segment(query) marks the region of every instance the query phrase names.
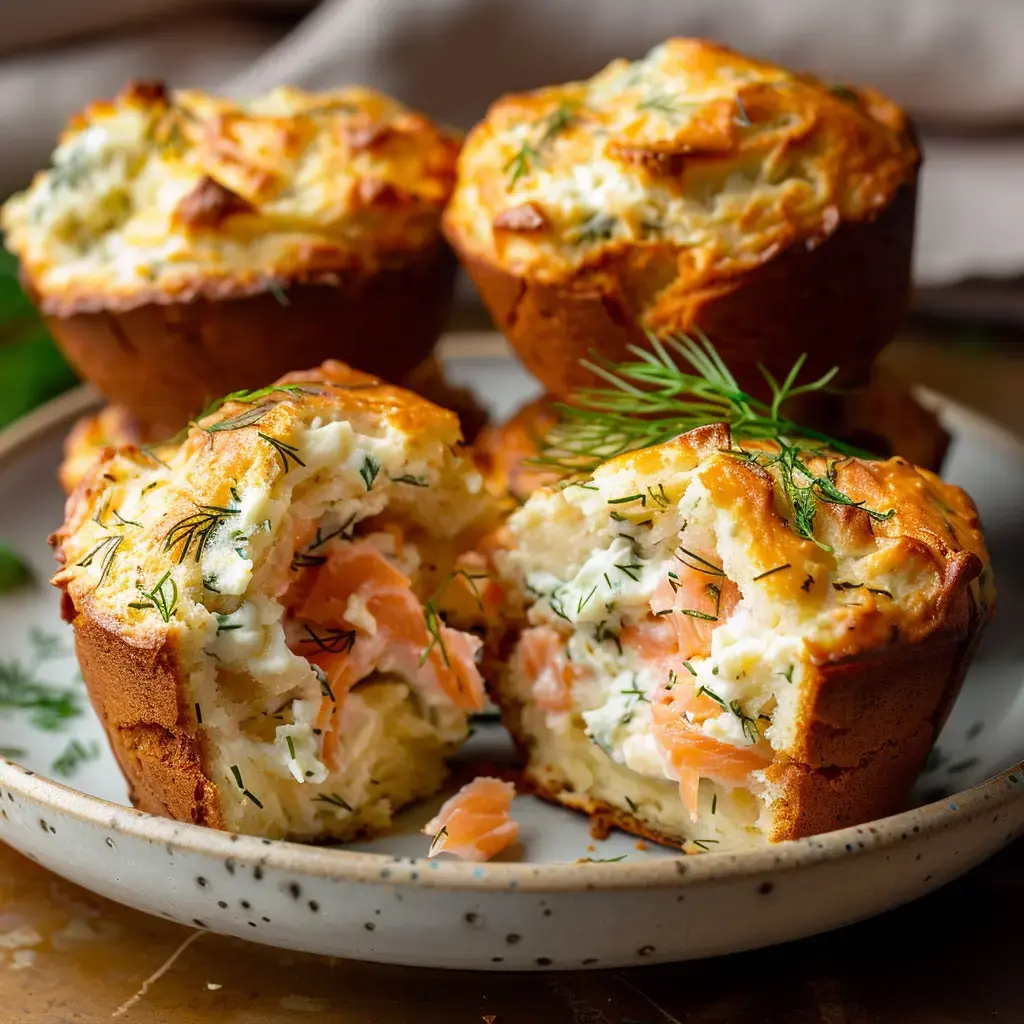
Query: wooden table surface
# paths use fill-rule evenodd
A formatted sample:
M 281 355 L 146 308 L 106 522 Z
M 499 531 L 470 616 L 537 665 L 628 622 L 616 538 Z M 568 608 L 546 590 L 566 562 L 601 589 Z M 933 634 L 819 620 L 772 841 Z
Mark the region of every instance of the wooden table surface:
M 1024 983 L 1021 978 L 1024 843 L 1018 843 L 959 881 L 916 903 L 841 931 L 771 949 L 698 962 L 619 971 L 517 974 L 451 972 L 372 965 L 290 953 L 193 930 L 124 908 L 61 880 L 0 845 L 0 1019 L 6 1024 L 91 1024 L 112 1019 L 153 1024 L 289 1024 L 317 1020 L 340 1024 L 845 1024 L 1020 1024 L 1024 1019 Z
M 786 946 L 707 961 L 621 971 L 529 974 L 459 973 L 369 965 L 284 952 L 184 928 L 122 907 L 68 884 L 0 844 L 0 1024 L 91 1024 L 112 1019 L 151 1024 L 291 1024 L 316 1019 L 343 1024 L 795 1024 L 967 1024 L 1024 1022 L 1024 981 L 1020 964 L 1024 946 L 1024 841 L 938 893 L 869 922 Z M 911 338 L 886 354 L 889 367 L 983 410 L 1013 429 L 1024 432 L 1024 358 L 1018 348 L 1002 348 L 984 359 L 958 345 Z

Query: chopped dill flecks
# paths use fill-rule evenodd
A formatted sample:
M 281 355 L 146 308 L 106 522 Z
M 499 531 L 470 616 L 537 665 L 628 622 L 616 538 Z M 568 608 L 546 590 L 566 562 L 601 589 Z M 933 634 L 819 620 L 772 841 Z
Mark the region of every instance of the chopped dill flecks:
M 711 808 L 711 814 L 715 815 L 717 811 L 717 792 L 713 796 Z
M 710 839 L 693 839 L 689 841 L 691 844 L 704 852 L 708 852 L 709 845 L 717 845 L 720 840 Z
M 739 720 L 741 724 L 741 730 L 745 738 L 747 738 L 751 744 L 756 744 L 760 739 L 760 734 L 757 727 L 755 719 L 744 711 L 738 700 L 734 700 L 729 703 L 729 708 L 732 712 Z
M 644 691 L 635 687 L 633 688 L 624 689 L 619 692 L 623 695 L 629 695 L 636 696 L 639 701 L 650 703 L 649 695 Z
M 704 558 L 680 545 L 672 555 L 678 560 L 688 567 L 706 575 L 719 576 L 724 577 L 725 573 L 722 567 L 718 566 Z M 675 552 L 682 551 L 686 556 L 698 564 L 693 564 Z
M 717 616 L 691 609 L 672 609 L 682 614 L 698 619 L 708 621 L 718 621 Z
M 195 544 L 194 560 L 198 563 L 214 530 L 229 517 L 240 514 L 240 509 L 235 509 L 211 505 L 197 505 L 197 511 L 177 522 L 168 532 L 164 540 L 163 551 L 173 553 L 175 548 L 181 547 L 176 558 L 179 564 L 185 561 L 191 548 Z
M 425 488 L 429 486 L 429 482 L 427 478 L 414 476 L 408 474 L 397 476 L 391 476 L 389 473 L 389 478 L 392 482 L 404 484 L 416 487 Z
M 359 471 L 359 474 L 363 481 L 367 491 L 370 491 L 381 469 L 381 463 L 371 455 L 367 454 Z
M 169 623 L 177 605 L 179 594 L 177 584 L 168 570 L 160 578 L 153 588 L 148 591 L 139 586 L 138 591 L 148 600 L 140 602 L 129 602 L 129 607 L 137 609 L 155 608 L 159 614 L 164 623 Z
M 215 617 L 217 621 L 217 633 L 219 634 L 223 632 L 237 630 L 243 628 L 243 623 L 232 623 L 229 621 L 231 617 L 229 613 L 215 613 Z
M 634 814 L 638 812 L 638 807 L 637 803 L 633 801 L 630 797 L 626 796 L 624 798 L 630 810 Z
M 327 556 L 319 555 L 315 555 L 305 552 L 295 552 L 290 564 L 290 569 L 295 570 L 321 566 L 327 562 Z
M 307 636 L 299 642 L 303 644 L 313 643 L 322 651 L 326 653 L 347 653 L 351 651 L 356 641 L 357 636 L 355 630 L 347 630 L 331 627 L 324 628 L 321 632 L 317 632 L 306 623 L 303 628 Z
M 194 710 L 197 723 L 201 725 L 203 721 L 201 707 L 199 703 L 195 702 L 194 706 Z
M 257 436 L 271 445 L 275 450 L 282 465 L 283 472 L 287 473 L 291 467 L 290 462 L 302 467 L 306 465 L 299 455 L 297 447 L 258 430 Z
M 577 609 L 577 615 L 579 615 L 594 595 L 598 587 L 595 585 L 586 596 L 579 599 Z
M 632 581 L 637 582 L 639 581 L 639 576 L 633 573 L 642 571 L 643 567 L 641 564 L 634 562 L 635 563 L 623 564 L 616 564 L 615 567 L 621 571 L 631 579 Z
M 692 676 L 697 677 L 697 672 L 689 661 L 683 661 L 683 665 Z
M 646 495 L 640 493 L 629 495 L 624 497 L 607 500 L 607 504 L 614 505 L 631 503 L 639 501 L 642 507 L 646 507 Z
M 297 759 L 292 736 L 290 735 L 286 735 L 286 743 L 291 761 Z
M 123 533 L 106 537 L 81 559 L 76 565 L 80 567 L 90 567 L 96 559 L 100 558 L 100 575 L 96 584 L 97 588 L 102 585 L 109 573 L 114 559 L 125 538 Z
M 339 795 L 331 793 L 319 794 L 312 799 L 317 802 L 322 802 L 351 813 L 353 811 L 353 807 Z
M 791 568 L 791 564 L 787 562 L 761 573 L 753 578 L 753 583 L 761 580 L 781 571 Z
M 695 694 L 698 697 L 705 695 L 721 706 L 724 709 L 729 710 L 728 704 L 715 692 L 702 684 L 697 687 Z

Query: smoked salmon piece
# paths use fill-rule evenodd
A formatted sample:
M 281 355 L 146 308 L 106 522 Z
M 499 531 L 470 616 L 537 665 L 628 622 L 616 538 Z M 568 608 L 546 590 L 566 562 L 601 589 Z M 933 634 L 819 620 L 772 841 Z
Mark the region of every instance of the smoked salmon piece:
M 564 712 L 572 708 L 571 687 L 575 677 L 574 668 L 567 658 L 563 638 L 553 629 L 545 625 L 524 630 L 520 640 L 520 650 L 524 669 L 533 680 L 532 695 L 541 708 L 550 712 Z
M 315 576 L 312 583 L 299 592 L 293 611 L 298 619 L 335 632 L 327 650 L 315 652 L 304 639 L 299 650 L 325 673 L 333 695 L 325 696 L 325 713 L 335 714 L 347 691 L 373 671 L 395 669 L 437 687 L 461 710 L 479 711 L 485 707 L 484 683 L 474 660 L 480 642 L 477 638 L 446 626 L 435 613 L 430 615 L 411 589 L 411 581 L 370 543 L 357 541 L 331 547 L 323 564 L 307 571 Z M 351 643 L 339 643 L 337 630 L 350 632 Z
M 735 583 L 725 577 L 692 566 L 702 564 L 694 561 L 691 565 L 679 563 L 671 576 L 666 576 L 652 595 L 650 606 L 653 614 L 668 620 L 675 631 L 679 654 L 683 659 L 710 654 L 712 631 L 730 616 L 739 602 L 741 595 Z
M 740 747 L 725 743 L 708 736 L 698 725 L 692 724 L 684 717 L 690 699 L 682 694 L 679 699 L 652 703 L 651 712 L 654 739 L 665 766 L 679 781 L 681 800 L 695 822 L 698 817 L 698 788 L 700 778 L 706 777 L 729 786 L 745 785 L 751 772 L 764 769 L 771 762 L 771 756 L 765 753 L 760 743 Z
M 515 794 L 515 785 L 490 777 L 477 777 L 463 787 L 443 804 L 438 813 L 423 829 L 424 834 L 433 837 L 428 856 L 434 857 L 443 852 L 452 854 L 465 861 L 486 861 L 515 842 L 518 837 L 519 826 L 510 816 L 511 804 Z

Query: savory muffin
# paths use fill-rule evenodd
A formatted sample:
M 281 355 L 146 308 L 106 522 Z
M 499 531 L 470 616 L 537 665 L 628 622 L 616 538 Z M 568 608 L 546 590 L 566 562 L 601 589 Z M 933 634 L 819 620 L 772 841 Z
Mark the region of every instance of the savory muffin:
M 897 455 L 911 463 L 939 473 L 950 438 L 934 412 L 922 406 L 905 386 L 876 371 L 868 385 L 835 394 L 809 394 L 799 399 L 800 409 L 787 408 L 787 412 L 796 412 L 803 423 L 832 430 L 840 440 L 885 457 Z M 523 502 L 540 486 L 557 483 L 563 475 L 537 463 L 546 439 L 559 424 L 558 402 L 552 395 L 542 395 L 523 405 L 504 422 L 485 425 L 473 445 L 473 456 L 491 492 Z
M 0 217 L 8 248 L 19 257 L 23 282 L 76 370 L 137 416 L 149 441 L 174 432 L 216 395 L 262 384 L 291 369 L 335 356 L 398 380 L 427 356 L 441 328 L 449 300 L 454 263 L 439 233 L 440 214 L 452 188 L 459 137 L 373 90 L 355 87 L 315 94 L 284 86 L 258 98 L 238 103 L 194 91 L 169 91 L 158 83 L 136 83 L 111 102 L 93 102 L 66 128 L 49 169 L 38 174 L 28 190 L 7 201 Z
M 871 89 L 831 86 L 696 39 L 670 39 L 636 62 L 617 60 L 591 79 L 500 98 L 468 136 L 458 162 L 458 180 L 444 219 L 444 230 L 498 325 L 547 390 L 561 396 L 592 379 L 579 360 L 594 352 L 617 361 L 648 327 L 660 334 L 703 328 L 744 383 L 763 391 L 756 361 L 782 376 L 803 351 L 813 374 L 841 363 L 840 384 L 863 381 L 874 356 L 891 338 L 907 306 L 919 154 L 903 111 Z
M 339 363 L 327 362 L 318 370 L 288 375 L 275 386 L 233 397 L 190 428 L 186 440 L 155 453 L 135 448 L 105 451 L 68 502 L 66 523 L 52 538 L 61 568 L 55 576 L 89 693 L 140 808 L 186 821 L 265 836 L 344 839 L 387 827 L 394 809 L 437 790 L 445 774 L 444 758 L 467 734 L 467 716 L 484 706 L 483 683 L 475 662 L 480 642 L 470 631 L 494 594 L 461 554 L 495 524 L 496 508 L 477 472 L 458 450 L 459 432 L 455 415 Z
M 509 518 L 503 548 L 494 556 L 510 607 L 523 609 L 495 656 L 496 692 L 508 725 L 528 754 L 528 777 L 542 795 L 654 839 L 698 850 L 796 838 L 869 820 L 900 809 L 955 696 L 994 600 L 993 581 L 976 511 L 967 494 L 901 459 L 868 461 L 772 440 L 735 442 L 722 424 L 699 428 L 659 446 L 619 456 L 566 486 L 540 489 Z

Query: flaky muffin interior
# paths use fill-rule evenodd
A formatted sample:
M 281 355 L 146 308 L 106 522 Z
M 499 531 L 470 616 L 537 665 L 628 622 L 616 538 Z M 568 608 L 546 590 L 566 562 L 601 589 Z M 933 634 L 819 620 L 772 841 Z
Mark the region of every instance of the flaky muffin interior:
M 857 776 L 867 765 L 900 758 L 899 776 L 937 726 L 952 667 L 943 661 L 920 699 L 910 679 L 889 682 L 883 663 L 907 646 L 925 656 L 947 631 L 962 640 L 976 614 L 984 618 L 992 601 L 991 578 L 974 508 L 965 494 L 899 459 L 875 462 L 802 456 L 813 472 L 829 475 L 846 503 L 815 502 L 811 537 L 805 503 L 792 500 L 774 442 L 733 444 L 725 427 L 709 427 L 606 464 L 587 479 L 537 491 L 510 519 L 506 547 L 496 557 L 502 583 L 520 602 L 522 613 L 498 687 L 510 728 L 528 751 L 530 777 L 544 794 L 649 836 L 698 849 L 735 847 L 793 836 L 801 795 L 793 793 L 792 770 L 808 773 L 818 781 Z M 836 796 L 835 820 L 856 814 Z M 854 680 L 839 670 L 862 664 Z M 875 804 L 884 807 L 893 795 L 880 793 Z

